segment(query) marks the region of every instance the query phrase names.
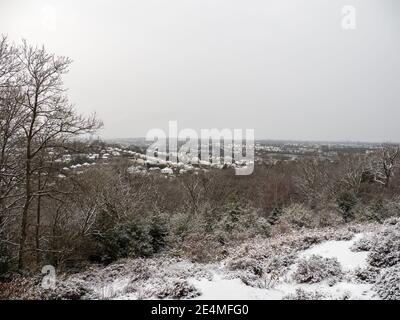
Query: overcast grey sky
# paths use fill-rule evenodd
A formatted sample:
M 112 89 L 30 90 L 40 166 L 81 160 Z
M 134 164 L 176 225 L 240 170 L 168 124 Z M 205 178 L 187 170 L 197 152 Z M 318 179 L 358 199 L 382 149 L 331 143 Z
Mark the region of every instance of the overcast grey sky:
M 178 120 L 179 128 L 254 128 L 256 138 L 318 140 L 400 141 L 400 0 L 142 0 L 86 1 L 72 0 L 0 0 L 0 31 L 16 41 L 25 38 L 33 44 L 42 44 L 55 53 L 71 57 L 74 61 L 66 80 L 70 98 L 80 112 L 85 113 L 96 111 L 105 124 L 102 135 L 106 137 L 127 137 L 144 136 L 150 128 L 166 128 L 169 120 Z M 343 5 L 353 5 L 356 9 L 356 30 L 343 30 L 341 25 Z

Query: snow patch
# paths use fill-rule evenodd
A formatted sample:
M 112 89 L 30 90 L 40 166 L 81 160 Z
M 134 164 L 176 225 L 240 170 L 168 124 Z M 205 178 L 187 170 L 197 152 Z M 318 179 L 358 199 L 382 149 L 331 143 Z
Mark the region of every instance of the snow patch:
M 353 270 L 358 267 L 363 268 L 367 266 L 367 260 L 368 252 L 357 252 L 351 251 L 351 248 L 355 242 L 356 242 L 365 235 L 361 233 L 354 236 L 351 240 L 347 241 L 327 241 L 316 245 L 300 253 L 299 254 L 299 258 L 308 258 L 314 255 L 319 255 L 325 258 L 336 258 L 339 262 L 345 271 L 349 271 Z

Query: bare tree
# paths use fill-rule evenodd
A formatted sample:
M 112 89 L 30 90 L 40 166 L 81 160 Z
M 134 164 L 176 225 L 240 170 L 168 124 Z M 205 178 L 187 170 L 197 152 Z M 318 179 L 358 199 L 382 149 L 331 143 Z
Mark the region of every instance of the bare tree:
M 20 196 L 17 186 L 20 181 L 21 167 L 21 153 L 19 147 L 21 139 L 21 130 L 24 117 L 21 110 L 21 104 L 24 98 L 20 93 L 18 86 L 18 74 L 20 70 L 20 66 L 16 54 L 17 50 L 15 46 L 9 44 L 5 37 L 1 37 L 0 40 L 0 241 L 11 243 L 6 229 L 15 221 L 17 214 L 15 210 L 19 204 Z
M 394 146 L 386 145 L 380 150 L 378 159 L 375 166 L 375 181 L 383 185 L 387 188 L 389 187 L 391 179 L 394 174 L 394 170 L 397 165 L 398 157 L 399 159 L 400 150 L 399 146 Z
M 20 69 L 20 63 L 16 57 L 17 49 L 14 45 L 9 43 L 8 38 L 2 35 L 0 38 L 0 88 L 8 88 L 16 85 L 16 77 L 19 73 Z
M 315 159 L 306 159 L 301 161 L 298 168 L 299 172 L 298 176 L 295 179 L 297 187 L 300 193 L 308 202 L 311 207 L 315 207 L 319 203 L 326 199 L 321 198 L 326 197 L 330 194 L 332 186 L 330 182 L 331 180 L 329 173 L 327 169 L 324 164 L 320 162 Z
M 364 155 L 357 155 L 355 156 L 350 156 L 342 157 L 341 161 L 342 163 L 342 170 L 338 171 L 339 177 L 339 184 L 340 190 L 352 190 L 355 194 L 359 194 L 363 182 L 365 178 L 365 174 L 368 170 L 368 161 Z
M 24 136 L 23 147 L 25 151 L 24 201 L 21 222 L 21 234 L 19 244 L 19 255 L 18 268 L 24 268 L 24 255 L 26 251 L 29 215 L 32 202 L 35 197 L 44 196 L 51 190 L 37 192 L 33 184 L 35 175 L 40 174 L 41 163 L 37 161 L 46 152 L 50 149 L 61 148 L 72 136 L 94 132 L 101 124 L 94 115 L 87 118 L 77 115 L 73 107 L 68 101 L 62 79 L 72 61 L 65 57 L 59 57 L 49 53 L 43 48 L 29 46 L 25 41 L 19 49 L 18 57 L 23 69 L 21 73 L 21 89 L 25 98 L 22 105 L 25 116 L 25 120 L 23 128 Z

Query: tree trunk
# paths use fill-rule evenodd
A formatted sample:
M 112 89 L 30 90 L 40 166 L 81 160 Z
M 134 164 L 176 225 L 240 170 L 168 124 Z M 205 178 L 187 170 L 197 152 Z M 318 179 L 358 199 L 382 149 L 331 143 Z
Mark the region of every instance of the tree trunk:
M 37 203 L 36 232 L 35 236 L 36 252 L 36 262 L 39 267 L 40 261 L 40 232 L 41 212 L 41 197 L 42 196 L 38 195 Z M 38 182 L 38 189 L 40 192 L 41 188 L 41 178 L 40 173 L 39 171 Z
M 26 249 L 27 231 L 28 218 L 29 212 L 29 208 L 32 197 L 31 184 L 31 163 L 30 146 L 30 142 L 28 139 L 27 150 L 27 155 L 25 173 L 25 202 L 23 208 L 22 214 L 21 229 L 21 233 L 19 247 L 18 269 L 21 270 L 25 267 L 24 258 L 25 253 Z

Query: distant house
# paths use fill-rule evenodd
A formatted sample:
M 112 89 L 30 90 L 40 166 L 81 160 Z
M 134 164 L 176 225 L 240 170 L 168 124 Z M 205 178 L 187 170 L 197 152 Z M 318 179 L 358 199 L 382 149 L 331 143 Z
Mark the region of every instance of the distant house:
M 62 161 L 65 163 L 71 162 L 72 160 L 72 156 L 68 154 L 62 156 Z
M 168 168 L 163 168 L 161 171 L 161 173 L 166 174 L 170 174 L 168 175 L 173 174 L 173 170 L 172 169 L 167 167 Z

